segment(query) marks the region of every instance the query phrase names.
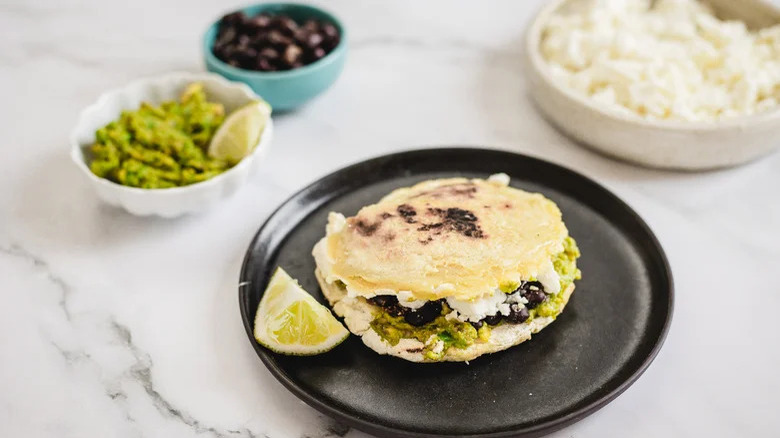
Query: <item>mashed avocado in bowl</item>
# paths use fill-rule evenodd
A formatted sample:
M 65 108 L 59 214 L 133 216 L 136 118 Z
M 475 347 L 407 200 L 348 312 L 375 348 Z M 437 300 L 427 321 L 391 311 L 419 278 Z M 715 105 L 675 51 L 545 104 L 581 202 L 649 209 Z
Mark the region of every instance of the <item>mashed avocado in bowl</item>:
M 139 216 L 157 216 L 169 218 L 206 210 L 236 193 L 256 170 L 270 148 L 273 135 L 273 123 L 270 106 L 243 84 L 232 83 L 217 75 L 206 73 L 172 72 L 163 75 L 138 79 L 122 87 L 104 92 L 95 102 L 82 110 L 69 137 L 71 159 L 100 200 Z
M 224 106 L 220 103 L 208 101 L 203 84 L 196 82 L 188 85 L 178 100 L 165 101 L 159 107 L 143 101 L 137 110 L 122 112 L 120 118 L 98 129 L 95 134 L 95 143 L 89 148 L 92 155 L 89 170 L 97 176 L 125 186 L 147 189 L 158 189 L 185 186 L 207 180 L 226 171 L 250 154 L 259 141 L 271 111 L 270 106 L 259 100 L 251 102 L 234 111 L 226 118 Z
M 94 174 L 122 185 L 150 189 L 170 188 L 201 182 L 219 174 L 230 168 L 229 163 L 209 157 L 206 152 L 209 142 L 226 117 L 223 104 L 208 101 L 201 83 L 192 83 L 182 93 L 179 101 L 166 101 L 157 107 L 145 102 L 135 111 L 123 111 L 120 118 L 97 130 L 94 143 L 90 149 L 92 157 L 89 167 Z

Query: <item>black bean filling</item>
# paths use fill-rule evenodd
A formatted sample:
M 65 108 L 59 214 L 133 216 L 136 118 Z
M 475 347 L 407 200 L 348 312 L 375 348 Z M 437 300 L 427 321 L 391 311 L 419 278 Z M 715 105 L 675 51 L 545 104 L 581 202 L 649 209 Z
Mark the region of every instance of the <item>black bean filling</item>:
M 415 327 L 419 327 L 435 320 L 442 312 L 444 300 L 428 301 L 424 305 L 417 309 L 413 309 L 400 305 L 396 296 L 388 295 L 380 295 L 367 300 L 371 303 L 381 307 L 389 314 L 396 317 L 403 316 L 406 322 Z
M 541 283 L 537 281 L 525 282 L 517 289 L 513 293 L 519 291 L 523 297 L 529 301 L 526 305 L 527 309 L 532 309 L 536 307 L 547 299 L 547 296 Z
M 540 282 L 534 281 L 532 282 L 523 282 L 513 293 L 518 292 L 529 302 L 525 305 L 514 303 L 510 305 L 510 314 L 505 316 L 499 313 L 485 318 L 477 322 L 469 322 L 476 329 L 481 328 L 485 323 L 492 326 L 499 324 L 502 320 L 514 324 L 519 324 L 524 322 L 530 317 L 529 310 L 536 307 L 548 298 Z M 441 315 L 445 300 L 429 301 L 416 310 L 400 305 L 396 296 L 388 295 L 380 295 L 369 299 L 369 302 L 382 308 L 389 314 L 396 317 L 403 317 L 406 322 L 415 327 L 419 327 L 431 322 Z

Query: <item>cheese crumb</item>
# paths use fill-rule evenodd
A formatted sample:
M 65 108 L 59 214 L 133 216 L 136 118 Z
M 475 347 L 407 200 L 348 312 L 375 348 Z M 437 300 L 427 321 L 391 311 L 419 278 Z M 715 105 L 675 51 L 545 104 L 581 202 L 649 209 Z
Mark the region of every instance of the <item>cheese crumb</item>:
M 498 173 L 492 175 L 488 177 L 487 182 L 491 183 L 498 186 L 508 186 L 510 182 L 510 176 L 505 173 Z
M 751 32 L 742 21 L 719 21 L 707 5 L 695 0 L 657 0 L 652 8 L 650 0 L 575 0 L 566 5 L 550 18 L 543 31 L 541 53 L 549 65 L 552 78 L 580 94 L 590 97 L 596 105 L 619 113 L 652 120 L 713 121 L 749 115 L 776 108 L 780 99 L 780 25 Z

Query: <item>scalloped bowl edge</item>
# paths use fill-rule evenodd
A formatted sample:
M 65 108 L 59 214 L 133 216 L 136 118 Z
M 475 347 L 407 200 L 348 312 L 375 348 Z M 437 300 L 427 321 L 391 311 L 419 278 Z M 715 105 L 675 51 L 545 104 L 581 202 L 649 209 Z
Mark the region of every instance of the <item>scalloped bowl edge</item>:
M 102 201 L 110 205 L 120 207 L 132 214 L 140 216 L 157 216 L 169 218 L 204 210 L 235 194 L 254 172 L 270 147 L 273 135 L 273 120 L 269 119 L 258 143 L 251 154 L 226 171 L 205 181 L 187 186 L 165 189 L 146 189 L 124 186 L 99 177 L 92 173 L 87 164 L 84 151 L 94 140 L 94 131 L 117 118 L 122 110 L 138 108 L 142 100 L 156 103 L 177 98 L 182 88 L 191 82 L 202 82 L 210 98 L 224 104 L 228 113 L 258 97 L 249 87 L 241 83 L 231 82 L 214 73 L 170 73 L 165 75 L 138 79 L 124 86 L 103 93 L 94 103 L 82 110 L 70 135 L 71 158 Z

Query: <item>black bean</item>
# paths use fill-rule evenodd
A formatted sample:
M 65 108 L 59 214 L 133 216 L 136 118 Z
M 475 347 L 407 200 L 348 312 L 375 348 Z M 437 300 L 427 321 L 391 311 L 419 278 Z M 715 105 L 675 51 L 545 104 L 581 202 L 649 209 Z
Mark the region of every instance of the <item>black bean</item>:
M 292 38 L 295 42 L 299 44 L 304 45 L 306 40 L 310 34 L 311 33 L 305 30 L 306 29 L 298 28 Z
M 262 71 L 275 71 L 276 67 L 273 65 L 271 63 L 268 59 L 264 58 L 259 58 L 256 65 L 256 69 Z
M 331 39 L 339 37 L 338 36 L 338 32 L 337 28 L 333 25 L 329 23 L 325 23 L 327 24 L 322 25 L 322 31 L 327 38 L 331 38 Z
M 291 40 L 280 32 L 276 30 L 273 30 L 268 33 L 267 39 L 269 44 L 275 48 L 282 51 L 285 47 L 291 43 Z
M 433 321 L 442 313 L 442 305 L 441 301 L 428 301 L 423 306 L 404 315 L 404 319 L 411 325 L 418 327 Z
M 535 290 L 543 290 L 543 287 L 541 283 L 537 281 L 526 281 L 528 282 L 523 282 L 518 290 L 525 292 Z
M 533 290 L 526 292 L 523 296 L 528 300 L 527 307 L 531 309 L 535 308 L 537 306 L 543 302 L 547 297 L 545 293 L 541 290 Z
M 262 30 L 268 28 L 271 22 L 271 17 L 265 14 L 261 14 L 250 18 L 247 22 L 247 27 L 253 31 L 257 32 Z
M 489 316 L 483 319 L 484 322 L 490 325 L 494 326 L 500 323 L 502 316 L 500 313 L 496 313 L 495 315 Z
M 303 41 L 306 46 L 312 49 L 316 48 L 318 46 L 323 42 L 324 38 L 322 34 L 316 33 L 312 33 L 307 36 L 305 40 Z
M 475 329 L 479 330 L 484 324 L 484 322 L 483 321 L 480 321 L 476 322 L 470 322 L 470 323 Z
M 231 42 L 235 39 L 237 35 L 237 30 L 233 27 L 228 27 L 219 33 L 218 37 L 215 43 L 215 47 L 218 46 L 222 46 L 226 45 Z
M 215 44 L 213 48 L 213 52 L 217 57 L 221 58 L 221 57 L 220 53 L 224 52 L 225 48 L 228 47 L 228 44 Z
M 386 295 L 381 295 L 369 299 L 368 301 L 376 305 L 381 307 L 388 313 L 394 316 L 401 316 L 407 313 L 412 310 L 398 304 L 398 299 L 394 296 Z
M 270 60 L 271 64 L 275 67 L 275 70 L 282 71 L 289 70 L 290 66 L 284 61 L 282 57 L 281 57 L 274 60 Z
M 273 60 L 278 58 L 280 53 L 276 50 L 272 48 L 268 47 L 263 49 L 259 52 L 259 56 L 260 56 L 269 60 Z
M 422 314 L 419 314 L 415 312 L 410 312 L 412 313 L 407 313 L 404 317 L 405 321 L 411 325 L 418 327 L 424 325 L 425 323 L 424 319 Z
M 506 320 L 511 323 L 519 324 L 524 322 L 528 319 L 530 315 L 528 309 L 524 306 L 520 304 L 514 304 L 510 305 L 510 314 L 506 316 Z
M 266 47 L 267 47 L 267 42 L 264 35 L 261 33 L 259 33 L 252 37 L 251 38 L 250 43 L 249 45 L 257 50 L 258 52 L 262 50 Z
M 326 38 L 321 45 L 326 51 L 326 52 L 330 52 L 331 51 L 337 47 L 340 41 L 339 38 Z
M 289 37 L 294 36 L 298 28 L 297 23 L 289 17 L 279 17 L 278 26 L 279 31 L 285 35 Z
M 319 21 L 311 19 L 307 19 L 301 27 L 301 29 L 306 31 L 309 32 L 316 32 L 320 30 L 320 26 Z
M 289 16 L 264 13 L 249 18 L 240 11 L 222 16 L 212 50 L 216 57 L 231 65 L 247 69 L 265 71 L 287 70 L 300 67 L 318 60 L 327 55 L 340 41 L 338 30 L 333 24 L 309 18 L 300 25 Z
M 241 35 L 237 38 L 236 42 L 237 41 L 236 45 L 240 48 L 244 48 L 249 46 L 250 44 L 251 39 L 249 36 L 245 35 Z
M 373 297 L 368 300 L 369 301 L 376 305 L 383 307 L 390 305 L 394 305 L 398 303 L 398 300 L 396 296 L 388 295 L 380 295 Z
M 258 54 L 257 50 L 251 47 L 239 47 L 236 51 L 234 57 L 243 65 L 252 66 L 257 58 Z
M 220 25 L 229 26 L 235 26 L 239 27 L 243 25 L 246 21 L 248 17 L 241 11 L 236 12 L 224 15 L 220 21 Z
M 319 47 L 311 51 L 310 58 L 314 60 L 315 61 L 320 59 L 326 55 L 325 50 Z
M 215 52 L 218 58 L 219 58 L 226 62 L 232 59 L 234 55 L 236 50 L 235 46 L 231 45 L 228 45 L 223 47 L 218 51 Z
M 283 56 L 284 60 L 287 65 L 291 66 L 298 61 L 302 53 L 302 49 L 298 46 L 294 44 L 290 44 L 292 45 L 287 46 L 284 52 Z

